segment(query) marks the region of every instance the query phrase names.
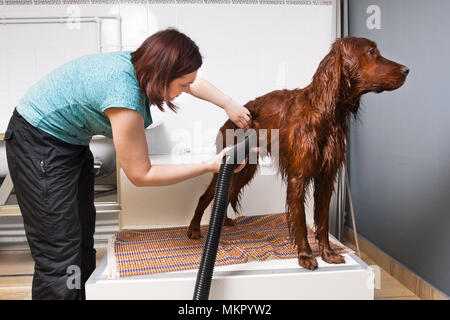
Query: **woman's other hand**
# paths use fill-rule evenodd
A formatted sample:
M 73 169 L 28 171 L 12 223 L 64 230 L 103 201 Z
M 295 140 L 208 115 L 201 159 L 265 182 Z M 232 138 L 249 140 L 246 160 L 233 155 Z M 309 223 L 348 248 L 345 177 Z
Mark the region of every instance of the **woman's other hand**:
M 222 158 L 226 155 L 226 153 L 232 149 L 232 147 L 226 147 L 218 154 L 214 157 L 204 162 L 210 172 L 219 173 L 222 162 Z M 247 159 L 246 157 L 245 161 L 234 170 L 234 174 L 240 171 L 244 168 L 247 163 Z

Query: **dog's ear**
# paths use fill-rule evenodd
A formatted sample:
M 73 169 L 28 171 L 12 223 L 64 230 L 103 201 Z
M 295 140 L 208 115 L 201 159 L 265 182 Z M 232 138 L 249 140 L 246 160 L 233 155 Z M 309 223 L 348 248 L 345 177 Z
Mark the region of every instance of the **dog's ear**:
M 333 44 L 330 51 L 320 63 L 318 68 L 313 78 L 313 84 L 316 89 L 319 90 L 323 106 L 330 115 L 334 111 L 338 99 L 344 95 L 350 90 L 350 76 L 347 68 L 345 64 L 348 54 L 345 39 L 338 39 Z

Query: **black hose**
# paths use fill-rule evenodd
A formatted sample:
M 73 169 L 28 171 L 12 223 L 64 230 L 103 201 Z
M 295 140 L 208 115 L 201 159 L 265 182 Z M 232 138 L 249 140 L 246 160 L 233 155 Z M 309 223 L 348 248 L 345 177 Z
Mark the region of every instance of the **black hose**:
M 196 300 L 207 300 L 209 297 L 210 288 L 221 232 L 225 217 L 228 204 L 230 185 L 235 169 L 249 156 L 250 144 L 250 137 L 247 137 L 244 141 L 234 146 L 224 157 L 218 176 L 216 187 L 212 212 L 208 229 L 201 261 L 197 276 L 193 299 Z
M 194 294 L 194 300 L 207 300 L 209 296 L 211 281 L 215 263 L 220 236 L 228 204 L 229 191 L 231 179 L 236 166 L 229 164 L 222 164 L 217 183 L 215 192 L 213 210 L 211 215 L 206 239 L 203 253 L 197 277 Z

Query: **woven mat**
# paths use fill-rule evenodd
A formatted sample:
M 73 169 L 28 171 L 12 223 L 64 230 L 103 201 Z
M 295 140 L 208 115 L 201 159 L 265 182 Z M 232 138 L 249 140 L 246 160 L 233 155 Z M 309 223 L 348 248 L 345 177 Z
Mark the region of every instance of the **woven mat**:
M 195 269 L 199 267 L 205 241 L 207 226 L 201 226 L 202 238 L 198 240 L 192 240 L 187 237 L 187 227 L 180 227 L 140 230 L 128 230 L 117 233 L 110 241 L 108 252 L 108 266 L 109 278 L 116 278 L 157 273 Z M 259 216 L 242 216 L 235 219 L 236 226 L 223 226 L 215 266 L 243 263 L 254 260 L 262 261 L 272 257 L 283 259 L 297 258 L 297 250 L 293 244 L 288 232 L 286 212 Z M 315 257 L 319 255 L 318 245 L 313 231 L 308 228 L 308 241 Z M 342 253 L 353 251 L 337 243 L 333 243 L 330 238 L 331 247 L 337 252 Z

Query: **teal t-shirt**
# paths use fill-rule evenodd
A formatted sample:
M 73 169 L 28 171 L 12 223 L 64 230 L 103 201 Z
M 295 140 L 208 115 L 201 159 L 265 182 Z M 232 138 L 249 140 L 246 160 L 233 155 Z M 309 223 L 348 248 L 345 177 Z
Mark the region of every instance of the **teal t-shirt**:
M 88 145 L 93 135 L 102 135 L 112 138 L 112 131 L 110 121 L 103 111 L 112 107 L 121 107 L 135 110 L 143 116 L 145 128 L 152 123 L 148 99 L 139 86 L 131 60 L 130 51 L 86 55 L 62 65 L 45 76 L 28 90 L 17 105 L 17 110 L 30 124 L 68 143 L 79 145 Z

